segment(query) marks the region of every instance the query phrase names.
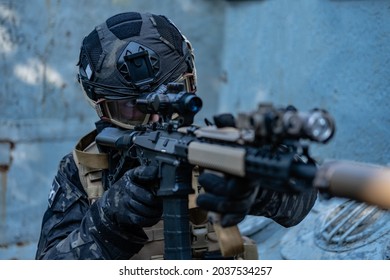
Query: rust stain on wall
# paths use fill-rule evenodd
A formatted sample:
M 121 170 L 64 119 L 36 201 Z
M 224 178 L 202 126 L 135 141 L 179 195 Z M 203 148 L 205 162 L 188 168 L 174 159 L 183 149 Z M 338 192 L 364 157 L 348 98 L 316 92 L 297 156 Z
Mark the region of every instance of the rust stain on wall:
M 1 218 L 2 222 L 5 222 L 6 214 L 6 201 L 7 183 L 7 173 L 9 168 L 10 167 L 1 165 L 0 167 L 1 187 L 0 203 L 1 207 Z
M 4 140 L 0 140 L 1 154 L 2 154 L 0 164 L 0 199 L 0 217 L 2 222 L 5 222 L 6 218 L 6 204 L 7 184 L 7 180 L 8 172 L 12 163 L 12 153 L 11 153 L 15 146 L 15 145 L 12 141 Z

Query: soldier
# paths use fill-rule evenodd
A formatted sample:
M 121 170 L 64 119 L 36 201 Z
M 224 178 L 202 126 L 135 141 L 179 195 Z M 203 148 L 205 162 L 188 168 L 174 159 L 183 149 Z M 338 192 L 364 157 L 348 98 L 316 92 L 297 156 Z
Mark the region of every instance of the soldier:
M 106 153 L 94 142 L 96 134 L 108 125 L 127 129 L 156 120 L 154 116 L 141 113 L 134 105 L 134 100 L 139 94 L 151 92 L 170 82 L 182 83 L 188 92 L 196 92 L 196 73 L 193 49 L 187 39 L 166 16 L 147 13 L 127 12 L 112 16 L 92 31 L 82 42 L 78 65 L 79 69 L 78 79 L 84 94 L 88 101 L 96 110 L 100 118 L 96 125 L 96 130 L 83 137 L 72 152 L 62 158 L 49 194 L 48 207 L 43 217 L 40 238 L 35 259 L 148 259 L 161 257 L 162 228 L 161 224 L 162 206 L 161 198 L 155 196 L 151 190 L 156 181 L 156 170 L 151 167 L 139 167 L 136 160 L 121 165 L 121 170 L 117 170 L 120 178 L 113 181 L 109 171 L 115 170 L 119 164 L 116 153 Z M 308 214 L 316 199 L 315 190 L 300 194 L 284 194 L 261 189 L 258 193 L 254 192 L 250 182 L 235 178 L 224 178 L 208 173 L 202 173 L 199 177 L 199 183 L 207 192 L 198 196 L 198 206 L 221 214 L 221 226 L 237 225 L 248 214 L 266 216 L 287 227 L 296 225 Z M 218 251 L 218 248 L 205 244 L 206 251 Z M 202 258 L 206 255 L 202 253 L 193 258 Z

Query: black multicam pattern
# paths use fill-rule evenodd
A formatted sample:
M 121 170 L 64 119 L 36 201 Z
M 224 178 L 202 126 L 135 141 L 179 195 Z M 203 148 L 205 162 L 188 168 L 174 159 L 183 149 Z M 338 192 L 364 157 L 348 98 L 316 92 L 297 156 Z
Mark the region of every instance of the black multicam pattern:
M 48 207 L 43 217 L 41 234 L 36 255 L 36 259 L 128 259 L 141 249 L 147 238 L 143 231 L 139 229 L 130 230 L 128 229 L 118 229 L 105 220 L 103 213 L 96 207 L 90 207 L 85 191 L 84 191 L 79 178 L 77 167 L 73 159 L 72 154 L 69 154 L 61 160 L 58 172 L 53 181 L 52 189 L 49 194 L 49 200 Z
M 35 259 L 129 259 L 143 247 L 147 240 L 146 236 L 143 230 L 139 228 L 118 228 L 106 220 L 105 216 L 95 202 L 91 207 L 81 184 L 76 165 L 71 154 L 67 154 L 60 163 L 58 172 L 53 181 L 52 189 L 49 194 L 48 207 L 43 217 L 41 234 Z M 294 226 L 303 220 L 312 208 L 318 194 L 314 189 L 302 194 L 290 194 L 274 192 L 264 189 L 259 194 L 249 214 L 268 217 L 286 227 Z

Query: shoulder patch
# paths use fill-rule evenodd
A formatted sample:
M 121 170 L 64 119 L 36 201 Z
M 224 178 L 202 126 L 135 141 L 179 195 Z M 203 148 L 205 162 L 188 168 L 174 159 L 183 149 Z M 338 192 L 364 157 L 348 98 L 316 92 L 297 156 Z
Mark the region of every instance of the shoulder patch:
M 49 208 L 51 208 L 55 199 L 60 188 L 60 186 L 56 178 L 53 181 L 52 187 L 49 193 L 48 198 L 48 202 Z

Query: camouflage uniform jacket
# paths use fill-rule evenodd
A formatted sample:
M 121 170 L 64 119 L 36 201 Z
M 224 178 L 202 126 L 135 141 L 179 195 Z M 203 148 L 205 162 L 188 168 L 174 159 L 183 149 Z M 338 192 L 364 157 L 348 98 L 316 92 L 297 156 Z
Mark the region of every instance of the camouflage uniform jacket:
M 40 237 L 35 259 L 129 259 L 143 247 L 147 240 L 147 236 L 141 228 L 119 229 L 114 227 L 106 228 L 106 223 L 102 223 L 95 203 L 90 206 L 87 195 L 81 184 L 77 167 L 74 161 L 72 154 L 68 154 L 61 160 L 58 172 L 53 181 L 48 200 L 48 207 L 43 217 Z M 309 212 L 313 206 L 317 196 L 317 192 L 313 190 L 305 193 L 289 195 L 265 190 L 261 190 L 249 214 L 268 217 L 285 227 L 289 227 L 298 224 Z
M 68 154 L 61 160 L 58 171 L 53 181 L 48 200 L 48 207 L 43 217 L 40 237 L 36 254 L 36 259 L 128 259 L 142 248 L 147 239 L 147 237 L 141 228 L 123 229 L 116 228 L 112 224 L 108 229 L 107 223 L 101 222 L 101 214 L 94 204 L 90 205 L 87 195 L 80 181 L 78 170 L 72 154 Z

